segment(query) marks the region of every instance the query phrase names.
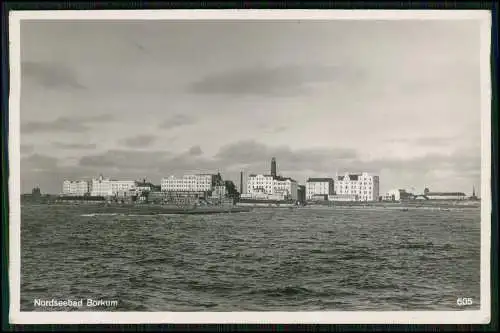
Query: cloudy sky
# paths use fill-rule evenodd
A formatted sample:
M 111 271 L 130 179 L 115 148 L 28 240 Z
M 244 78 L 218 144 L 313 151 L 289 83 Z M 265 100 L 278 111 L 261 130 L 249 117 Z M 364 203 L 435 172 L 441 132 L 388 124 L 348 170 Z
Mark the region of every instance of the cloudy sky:
M 226 179 L 238 181 L 240 169 L 250 173 L 268 173 L 271 156 L 276 156 L 279 174 L 293 177 L 301 183 L 308 177 L 325 177 L 348 171 L 366 171 L 380 174 L 381 192 L 394 188 L 407 188 L 463 191 L 470 194 L 473 185 L 480 186 L 480 106 L 479 21 L 241 21 L 26 21 L 21 24 L 21 174 L 22 192 L 28 192 L 38 184 L 44 193 L 59 193 L 64 178 L 88 178 L 102 174 L 115 178 L 147 178 L 157 183 L 164 176 L 196 172 L 221 172 Z

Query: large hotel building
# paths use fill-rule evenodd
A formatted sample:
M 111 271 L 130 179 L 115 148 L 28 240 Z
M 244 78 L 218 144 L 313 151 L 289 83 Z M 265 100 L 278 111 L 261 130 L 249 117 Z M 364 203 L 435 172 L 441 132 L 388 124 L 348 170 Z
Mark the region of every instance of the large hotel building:
M 179 178 L 172 176 L 165 178 L 161 179 L 161 191 L 183 192 L 187 191 L 194 192 L 208 192 L 213 190 L 216 184 L 217 176 L 212 174 L 197 174 L 195 175 L 185 175 Z
M 101 175 L 97 178 L 95 178 L 90 181 L 80 180 L 73 181 L 71 180 L 65 180 L 63 183 L 62 194 L 68 196 L 83 196 L 87 195 L 94 196 L 104 196 L 127 195 L 130 191 L 134 191 L 136 187 L 136 182 L 132 180 L 116 180 L 105 178 Z
M 88 181 L 81 180 L 73 181 L 69 180 L 65 180 L 63 183 L 62 193 L 65 195 L 69 195 L 80 196 L 88 195 L 90 191 L 90 185 Z
M 293 178 L 278 176 L 277 173 L 276 159 L 273 157 L 271 161 L 271 174 L 250 174 L 247 179 L 246 193 L 242 194 L 240 198 L 247 199 L 280 200 L 298 200 L 298 184 Z
M 335 188 L 335 194 L 332 199 L 336 201 L 378 201 L 379 197 L 379 176 L 372 175 L 368 173 L 365 172 L 361 173 L 346 173 L 343 175 L 336 177 L 334 186 Z

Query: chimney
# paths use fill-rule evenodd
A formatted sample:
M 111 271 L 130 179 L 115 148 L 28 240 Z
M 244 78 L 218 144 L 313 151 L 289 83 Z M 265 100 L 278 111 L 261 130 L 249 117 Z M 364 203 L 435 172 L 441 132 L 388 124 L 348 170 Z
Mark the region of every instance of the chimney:
M 243 192 L 243 171 L 241 171 L 240 174 L 240 194 L 244 193 Z

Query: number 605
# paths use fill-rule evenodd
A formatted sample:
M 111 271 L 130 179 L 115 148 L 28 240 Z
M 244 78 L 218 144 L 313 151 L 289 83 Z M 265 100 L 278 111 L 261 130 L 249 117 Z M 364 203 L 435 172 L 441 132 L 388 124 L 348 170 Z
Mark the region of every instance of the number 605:
M 473 302 L 472 298 L 458 298 L 457 301 L 457 305 L 459 306 L 463 306 L 472 305 L 473 303 Z

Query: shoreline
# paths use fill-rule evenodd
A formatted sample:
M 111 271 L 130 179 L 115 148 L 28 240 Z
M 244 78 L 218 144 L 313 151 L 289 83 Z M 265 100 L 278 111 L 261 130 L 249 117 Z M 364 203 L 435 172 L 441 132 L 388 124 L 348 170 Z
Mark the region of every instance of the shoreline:
M 321 209 L 334 210 L 338 209 L 343 210 L 352 210 L 375 209 L 399 211 L 418 210 L 418 209 L 427 210 L 473 209 L 481 209 L 480 201 L 474 202 L 427 202 L 423 203 L 409 202 L 399 203 L 377 202 L 365 202 L 333 204 L 311 204 L 303 206 L 289 205 L 247 205 L 243 206 L 238 204 L 230 206 L 193 206 L 181 207 L 173 205 L 145 204 L 129 204 L 115 203 L 107 204 L 100 202 L 57 202 L 53 203 L 41 202 L 22 202 L 21 205 L 44 205 L 56 207 L 72 207 L 76 208 L 91 207 L 99 212 L 110 213 L 121 212 L 132 213 L 165 214 L 188 214 L 192 215 L 230 213 L 250 212 L 257 209 L 302 210 L 310 210 Z

